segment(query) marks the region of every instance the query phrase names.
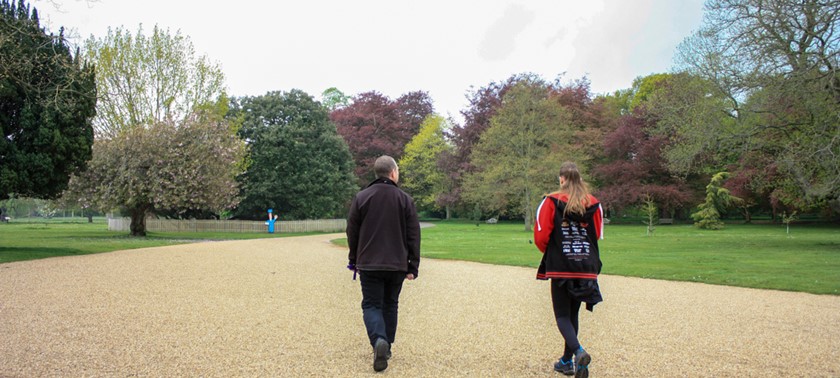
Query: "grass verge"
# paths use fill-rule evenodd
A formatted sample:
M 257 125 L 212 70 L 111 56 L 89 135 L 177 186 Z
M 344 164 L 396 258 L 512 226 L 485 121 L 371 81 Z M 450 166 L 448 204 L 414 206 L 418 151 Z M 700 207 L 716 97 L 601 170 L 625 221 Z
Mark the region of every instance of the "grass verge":
M 60 256 L 80 255 L 113 251 L 216 240 L 229 240 L 283 237 L 305 235 L 300 233 L 232 233 L 210 232 L 185 233 L 171 232 L 149 232 L 145 238 L 132 237 L 126 232 L 107 231 L 107 220 L 95 218 L 94 223 L 87 223 L 86 219 L 74 222 L 65 220 L 29 222 L 16 222 L 0 224 L 0 263 L 37 259 Z

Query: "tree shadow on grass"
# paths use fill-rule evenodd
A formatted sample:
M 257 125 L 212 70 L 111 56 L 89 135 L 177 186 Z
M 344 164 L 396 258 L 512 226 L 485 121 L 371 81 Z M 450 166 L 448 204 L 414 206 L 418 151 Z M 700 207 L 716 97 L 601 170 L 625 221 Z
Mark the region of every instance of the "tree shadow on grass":
M 13 261 L 18 261 L 40 259 L 49 257 L 78 255 L 85 254 L 82 250 L 72 248 L 68 248 L 16 247 L 4 247 L 0 246 L 0 264 Z

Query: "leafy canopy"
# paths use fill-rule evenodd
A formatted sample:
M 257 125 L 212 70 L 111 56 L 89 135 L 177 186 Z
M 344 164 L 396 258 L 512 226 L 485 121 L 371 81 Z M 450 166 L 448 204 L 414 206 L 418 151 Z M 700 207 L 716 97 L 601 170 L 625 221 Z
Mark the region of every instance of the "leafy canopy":
M 676 177 L 669 171 L 662 150 L 669 144 L 664 136 L 652 134 L 655 125 L 644 107 L 637 107 L 633 114 L 626 114 L 618 118 L 616 129 L 605 136 L 603 147 L 605 154 L 604 160 L 594 168 L 594 175 L 601 184 L 597 193 L 599 199 L 612 211 L 619 211 L 636 206 L 650 207 L 649 202 L 655 207 L 672 214 L 676 210 L 689 206 L 691 198 L 691 192 L 682 178 Z
M 113 138 L 97 140 L 89 169 L 79 176 L 75 188 L 78 197 L 88 199 L 102 209 L 126 208 L 132 216 L 132 235 L 145 236 L 145 215 L 157 211 L 184 214 L 199 210 L 209 210 L 217 213 L 234 207 L 238 202 L 238 186 L 234 178 L 242 171 L 246 151 L 244 143 L 236 135 L 231 123 L 212 113 L 195 113 L 179 124 L 169 120 L 153 124 L 148 127 L 138 127 L 125 130 Z
M 432 100 L 426 92 L 417 91 L 407 93 L 394 100 L 377 92 L 367 92 L 355 96 L 349 105 L 330 112 L 330 118 L 335 124 L 339 133 L 344 139 L 349 147 L 355 163 L 355 172 L 359 186 L 363 186 L 375 178 L 372 169 L 375 159 L 383 155 L 388 155 L 398 160 L 402 157 L 405 145 L 417 134 L 424 119 L 433 112 Z
M 419 133 L 405 146 L 405 153 L 399 162 L 400 170 L 400 186 L 412 196 L 419 210 L 432 211 L 439 211 L 441 207 L 437 205 L 438 196 L 446 191 L 446 177 L 439 167 L 438 162 L 444 152 L 452 150 L 450 146 L 445 139 L 444 131 L 447 126 L 446 120 L 441 116 L 434 114 L 427 117 L 422 124 Z
M 108 29 L 108 34 L 101 38 L 90 37 L 85 43 L 86 55 L 97 64 L 98 107 L 94 125 L 98 137 L 114 137 L 121 131 L 134 127 L 151 125 L 172 119 L 177 123 L 185 121 L 197 108 L 209 103 L 214 103 L 224 92 L 224 76 L 218 64 L 210 61 L 206 56 L 197 56 L 191 40 L 179 32 L 172 33 L 155 25 L 150 35 L 146 34 L 141 25 L 134 34 L 124 28 Z
M 486 212 L 504 215 L 524 216 L 526 230 L 530 230 L 533 219 L 533 210 L 542 194 L 558 186 L 556 173 L 562 161 L 575 159 L 580 148 L 572 143 L 574 131 L 570 121 L 572 115 L 550 93 L 548 85 L 536 76 L 513 85 L 504 95 L 502 105 L 491 119 L 490 127 L 482 134 L 478 144 L 474 146 L 470 159 L 476 170 L 466 177 L 464 185 L 464 197 L 471 203 L 477 204 Z
M 303 91 L 293 90 L 289 92 L 270 92 L 262 96 L 246 97 L 235 100 L 229 117 L 240 119 L 242 123 L 241 136 L 247 140 L 250 147 L 250 165 L 239 181 L 242 185 L 242 200 L 236 212 L 240 217 L 252 219 L 264 219 L 267 209 L 271 208 L 284 219 L 313 219 L 343 216 L 345 208 L 356 188 L 353 174 L 353 161 L 347 146 L 330 121 L 327 109 Z
M 801 201 L 817 204 L 827 201 L 835 203 L 835 212 L 840 210 L 840 138 L 840 77 L 837 73 L 840 53 L 840 2 L 815 0 L 709 0 L 706 4 L 706 12 L 703 26 L 679 46 L 677 60 L 680 68 L 711 83 L 714 90 L 708 92 L 723 99 L 724 107 L 715 110 L 719 115 L 721 110 L 732 118 L 731 127 L 719 133 L 705 129 L 688 144 L 696 152 L 713 150 L 718 147 L 714 138 L 738 142 L 733 150 L 761 154 L 773 158 L 772 164 L 783 175 L 789 177 L 794 185 L 778 184 L 786 193 L 776 196 L 791 205 Z

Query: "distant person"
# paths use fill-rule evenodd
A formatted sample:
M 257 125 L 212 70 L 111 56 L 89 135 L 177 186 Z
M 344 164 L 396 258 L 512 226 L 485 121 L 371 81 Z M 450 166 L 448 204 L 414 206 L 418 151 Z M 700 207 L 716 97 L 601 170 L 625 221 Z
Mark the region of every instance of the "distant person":
M 346 231 L 349 248 L 349 269 L 360 272 L 363 318 L 371 346 L 374 352 L 373 369 L 378 372 L 387 368 L 397 329 L 399 296 L 405 279 L 413 280 L 417 277 L 420 259 L 420 227 L 413 199 L 398 187 L 399 168 L 391 156 L 381 156 L 374 162 L 374 170 L 377 177 L 367 188 L 357 193 L 352 202 L 349 212 Z
M 588 310 L 592 311 L 594 305 L 602 301 L 597 279 L 602 267 L 597 241 L 602 237 L 603 223 L 603 212 L 598 200 L 591 194 L 576 165 L 567 161 L 560 166 L 559 177 L 560 190 L 544 197 L 537 210 L 534 232 L 534 242 L 543 255 L 537 274 L 538 279 L 551 280 L 551 297 L 557 326 L 565 341 L 564 355 L 553 365 L 555 370 L 566 375 L 573 375 L 577 378 L 587 378 L 591 356 L 584 350 L 578 339 L 580 305 L 585 302 Z

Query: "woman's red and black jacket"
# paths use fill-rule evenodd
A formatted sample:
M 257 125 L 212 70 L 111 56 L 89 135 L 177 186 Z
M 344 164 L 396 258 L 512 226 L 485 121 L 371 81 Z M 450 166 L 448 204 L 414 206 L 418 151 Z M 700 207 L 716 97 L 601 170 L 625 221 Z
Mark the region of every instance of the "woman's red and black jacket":
M 537 279 L 573 279 L 596 280 L 601 270 L 601 263 L 598 245 L 598 240 L 603 238 L 603 212 L 599 202 L 594 196 L 589 195 L 589 203 L 583 214 L 569 213 L 563 214 L 568 198 L 566 194 L 556 193 L 545 197 L 538 207 L 536 215 L 536 223 L 534 227 L 534 240 L 537 247 L 543 254 L 542 260 L 537 275 Z

